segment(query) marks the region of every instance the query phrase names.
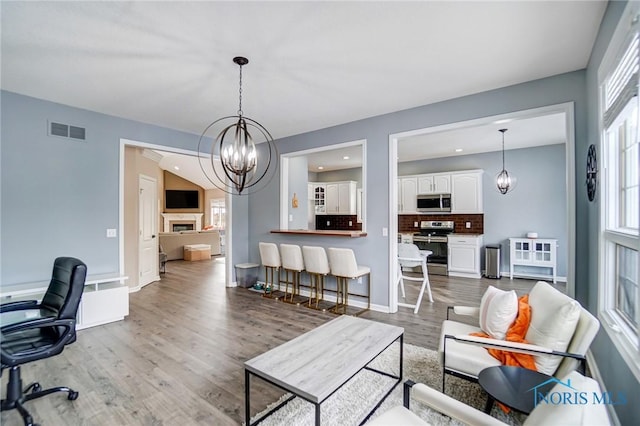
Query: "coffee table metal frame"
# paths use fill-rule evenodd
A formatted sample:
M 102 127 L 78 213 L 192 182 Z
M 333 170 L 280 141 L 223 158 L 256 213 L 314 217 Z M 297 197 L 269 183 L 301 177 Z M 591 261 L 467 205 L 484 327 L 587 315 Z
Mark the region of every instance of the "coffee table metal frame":
M 257 357 L 245 363 L 245 417 L 247 426 L 254 426 L 259 424 L 269 416 L 279 410 L 296 397 L 302 398 L 315 406 L 315 425 L 320 426 L 321 408 L 321 404 L 323 403 L 356 375 L 363 370 L 371 371 L 391 378 L 396 379 L 391 388 L 386 392 L 382 398 L 365 417 L 360 424 L 364 424 L 402 380 L 403 372 L 403 341 L 404 329 L 397 327 L 382 324 L 380 325 L 400 330 L 399 335 L 387 344 L 382 350 L 378 351 L 359 368 L 341 383 L 326 396 L 318 400 L 314 400 L 304 395 L 291 386 L 284 384 L 277 383 L 267 377 L 260 371 L 250 365 Z M 251 424 L 250 407 L 250 383 L 252 374 L 257 377 L 272 385 L 292 394 L 291 396 L 267 412 L 261 417 Z M 378 370 L 368 366 L 376 358 L 393 344 L 398 341 L 400 345 L 399 354 L 399 373 L 398 375 Z M 342 316 L 320 327 L 328 326 L 333 323 L 339 322 L 344 319 L 350 319 L 362 321 L 370 321 L 348 316 Z M 359 343 L 349 339 L 345 339 L 344 342 L 356 345 Z M 326 347 L 326 342 L 318 342 L 319 347 Z M 301 336 L 309 335 L 319 329 L 315 329 Z M 334 346 L 342 342 L 331 342 L 330 344 Z M 295 339 L 282 345 L 291 344 Z M 338 363 L 340 361 L 333 359 Z M 268 354 L 270 351 L 262 355 Z

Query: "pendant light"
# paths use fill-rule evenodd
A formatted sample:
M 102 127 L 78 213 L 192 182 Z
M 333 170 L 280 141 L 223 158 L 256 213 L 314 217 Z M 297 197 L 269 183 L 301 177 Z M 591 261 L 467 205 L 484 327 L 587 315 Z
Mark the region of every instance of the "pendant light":
M 248 117 L 244 116 L 242 108 L 242 67 L 250 61 L 244 57 L 234 57 L 233 62 L 239 66 L 239 104 L 237 115 L 224 117 L 214 121 L 206 127 L 200 137 L 198 145 L 198 154 L 201 168 L 207 179 L 219 189 L 233 195 L 246 195 L 257 191 L 265 186 L 273 177 L 277 168 L 278 156 L 274 141 L 268 130 L 256 121 Z M 259 156 L 252 132 L 265 142 L 262 157 Z M 200 151 L 211 139 L 207 137 L 208 132 L 217 133 L 215 140 L 212 144 L 209 153 Z M 210 163 L 210 172 L 203 164 L 203 159 L 207 159 Z
M 509 129 L 498 129 L 502 134 L 502 169 L 500 173 L 496 176 L 496 182 L 497 188 L 500 193 L 504 195 L 511 191 L 515 188 L 516 178 L 506 170 L 505 165 L 504 133 Z

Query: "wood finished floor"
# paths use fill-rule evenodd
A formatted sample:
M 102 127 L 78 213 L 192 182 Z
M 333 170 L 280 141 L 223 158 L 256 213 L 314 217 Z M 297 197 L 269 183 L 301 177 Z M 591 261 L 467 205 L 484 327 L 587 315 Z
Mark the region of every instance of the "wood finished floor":
M 170 261 L 161 282 L 151 284 L 130 295 L 130 315 L 123 321 L 79 331 L 77 341 L 65 349 L 59 356 L 25 365 L 22 369 L 23 383 L 27 384 L 37 379 L 45 388 L 64 384 L 80 392 L 79 398 L 71 403 L 63 394 L 54 394 L 26 403 L 26 407 L 40 425 L 237 425 L 244 421 L 244 362 L 335 317 L 331 314 L 271 300 L 242 288 L 224 288 L 224 260 L 214 259 L 196 262 Z M 528 292 L 535 282 L 531 280 L 479 280 L 431 276 L 434 304 L 424 300 L 418 316 L 405 307 L 395 314 L 368 312 L 361 317 L 405 327 L 405 343 L 436 349 L 441 323 L 446 315 L 446 307 L 451 304 L 478 305 L 484 291 L 489 284 L 504 289 L 515 289 L 518 295 Z M 252 413 L 257 413 L 282 393 L 256 380 L 252 384 Z M 22 425 L 22 421 L 15 409 L 1 414 L 1 425 Z M 408 285 L 408 300 L 415 300 L 418 288 Z M 2 397 L 6 394 L 7 373 L 2 375 Z

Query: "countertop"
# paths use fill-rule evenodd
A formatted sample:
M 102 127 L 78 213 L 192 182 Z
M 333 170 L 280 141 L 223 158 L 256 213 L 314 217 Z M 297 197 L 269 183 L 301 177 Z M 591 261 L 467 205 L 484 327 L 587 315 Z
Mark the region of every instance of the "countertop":
M 479 234 L 463 233 L 451 233 L 450 236 L 459 237 L 479 237 L 483 236 L 483 234 Z
M 285 234 L 300 235 L 308 235 L 327 236 L 348 237 L 353 238 L 366 237 L 367 233 L 362 231 L 358 231 L 324 230 L 272 230 L 271 233 Z

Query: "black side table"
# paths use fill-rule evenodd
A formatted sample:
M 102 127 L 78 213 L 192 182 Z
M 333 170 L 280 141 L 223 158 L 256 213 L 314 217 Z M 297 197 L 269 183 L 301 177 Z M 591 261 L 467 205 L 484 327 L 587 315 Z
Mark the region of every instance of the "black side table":
M 509 407 L 525 414 L 529 414 L 535 406 L 534 393 L 532 388 L 536 387 L 536 392 L 547 392 L 557 383 L 551 379 L 551 376 L 535 371 L 519 367 L 507 366 L 497 366 L 487 368 L 481 371 L 478 377 L 478 383 L 489 395 L 485 409 L 485 413 L 490 413 L 495 400 Z

